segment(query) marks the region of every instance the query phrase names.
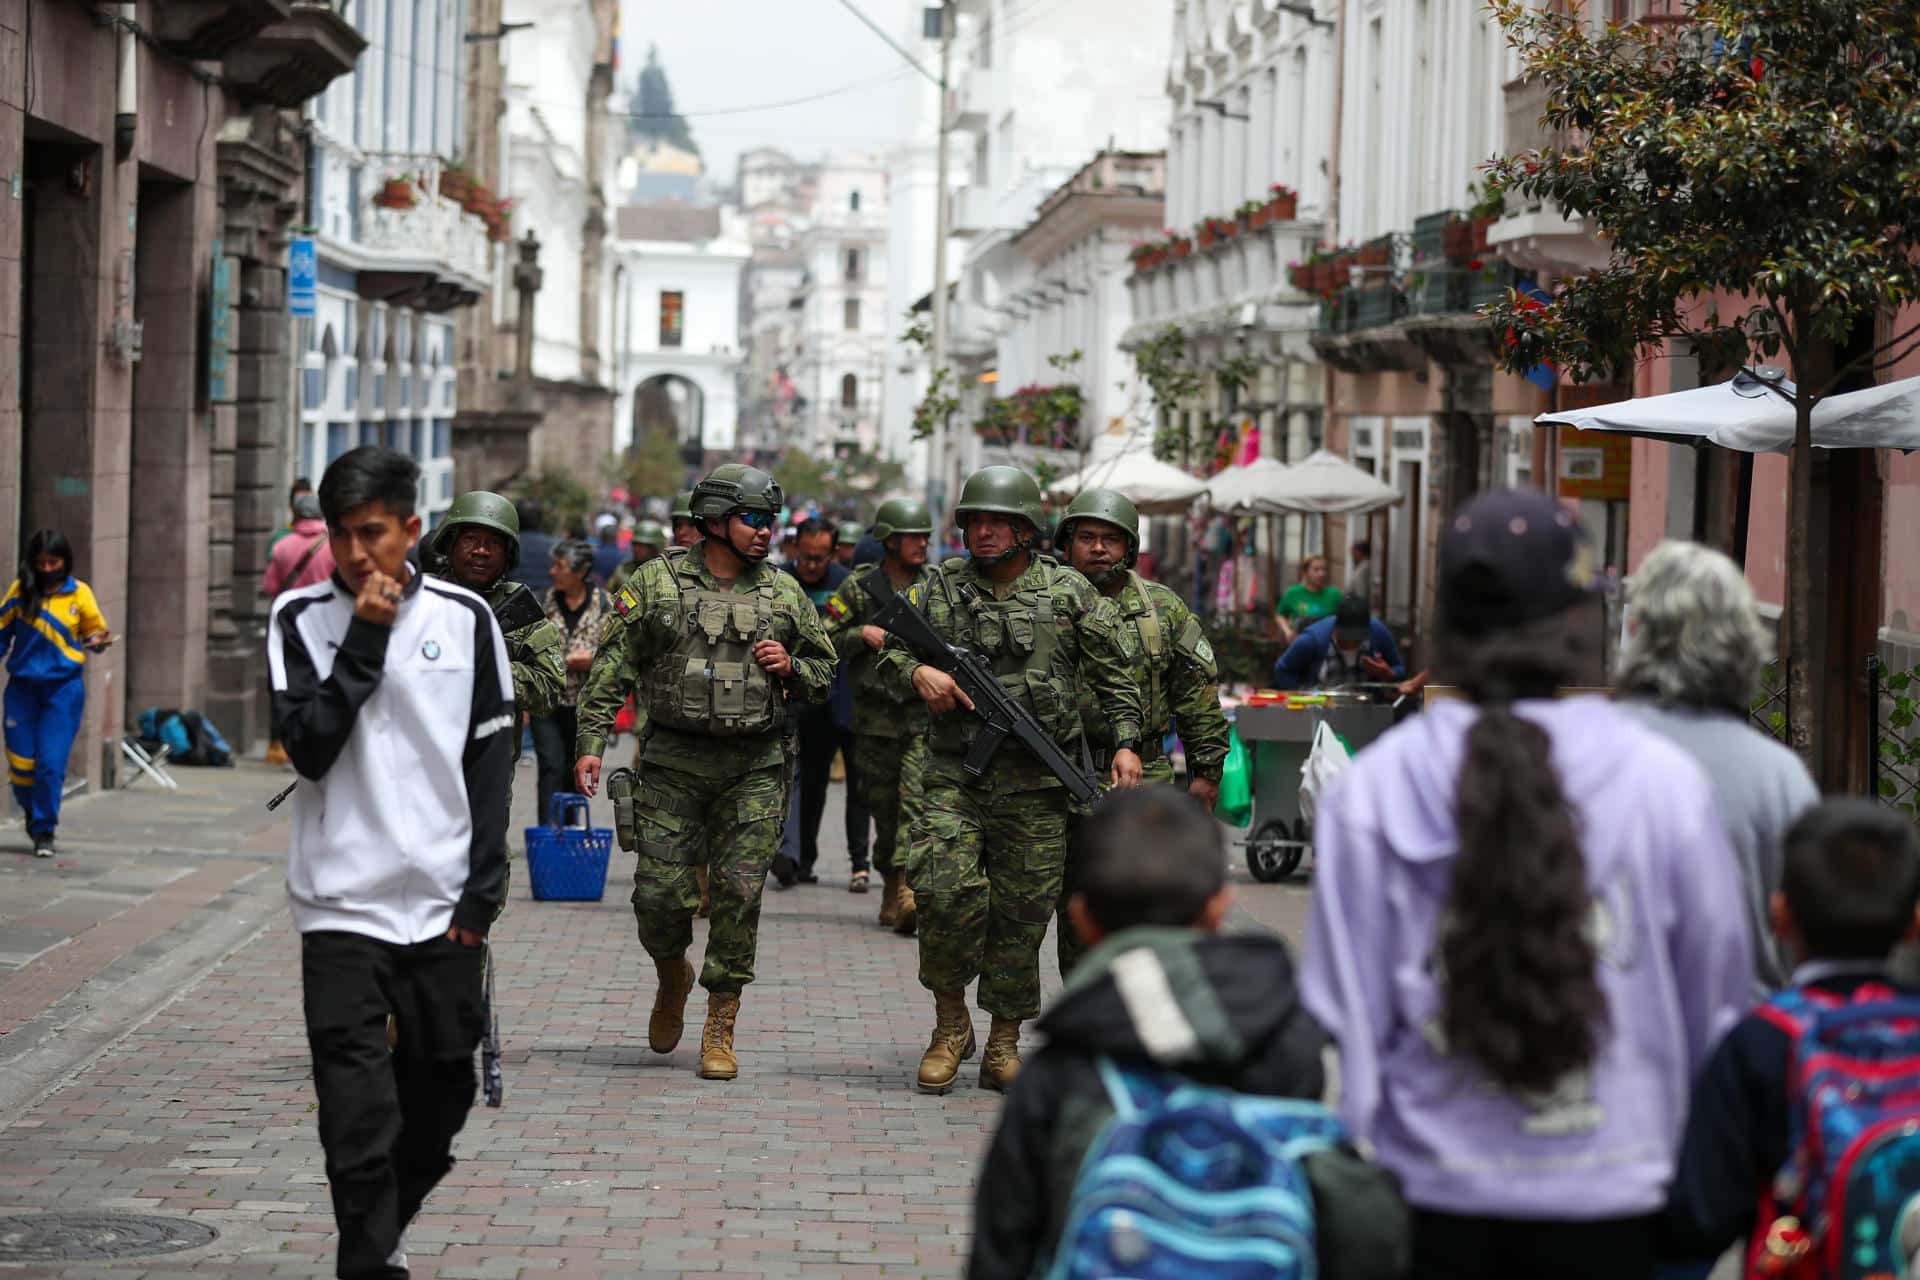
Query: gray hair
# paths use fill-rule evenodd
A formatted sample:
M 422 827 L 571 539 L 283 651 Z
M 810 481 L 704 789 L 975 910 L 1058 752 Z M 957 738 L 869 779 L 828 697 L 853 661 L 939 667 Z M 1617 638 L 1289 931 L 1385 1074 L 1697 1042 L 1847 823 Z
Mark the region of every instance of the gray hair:
M 1725 554 L 1693 542 L 1665 541 L 1658 545 L 1628 582 L 1626 595 L 1630 630 L 1616 667 L 1616 683 L 1621 689 L 1651 697 L 1661 704 L 1718 708 L 1744 714 L 1759 683 L 1762 667 L 1773 655 L 1773 638 L 1758 614 L 1755 596 L 1741 569 Z
M 554 559 L 568 564 L 573 571 L 584 576 L 591 571 L 595 558 L 595 550 L 592 544 L 583 540 L 573 539 L 565 539 L 555 545 L 552 554 Z

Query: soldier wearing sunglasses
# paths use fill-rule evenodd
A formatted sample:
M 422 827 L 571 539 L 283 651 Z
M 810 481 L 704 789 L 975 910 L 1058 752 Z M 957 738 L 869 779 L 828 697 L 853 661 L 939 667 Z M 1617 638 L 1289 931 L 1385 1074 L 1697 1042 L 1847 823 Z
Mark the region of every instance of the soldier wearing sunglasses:
M 606 737 L 631 690 L 646 712 L 639 779 L 620 769 L 607 778 L 622 847 L 639 851 L 632 900 L 641 942 L 655 962 L 659 983 L 649 1025 L 649 1046 L 662 1055 L 678 1047 L 695 972 L 687 957 L 699 895 L 694 868 L 704 863 L 709 869 L 713 918 L 700 983 L 710 994 L 698 1072 L 703 1079 L 733 1079 L 738 1072 L 733 1033 L 742 991 L 754 976 L 761 891 L 779 843 L 793 773 L 786 732 L 790 699 L 818 703 L 828 696 L 837 660 L 817 612 L 796 579 L 766 561 L 783 494 L 770 475 L 749 466 L 725 463 L 694 488 L 690 509 L 702 540 L 691 548 L 672 548 L 637 569 L 619 591 L 579 704 L 576 783 L 589 796 L 598 789 Z

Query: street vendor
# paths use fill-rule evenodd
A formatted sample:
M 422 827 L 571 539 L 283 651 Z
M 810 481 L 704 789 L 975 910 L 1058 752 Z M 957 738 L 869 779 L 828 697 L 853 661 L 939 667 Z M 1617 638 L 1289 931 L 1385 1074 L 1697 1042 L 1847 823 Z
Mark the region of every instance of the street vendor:
M 1273 666 L 1273 685 L 1280 689 L 1333 689 L 1364 683 L 1395 683 L 1406 678 L 1405 666 L 1390 628 L 1371 614 L 1366 601 L 1356 597 L 1342 600 L 1332 617 L 1322 619 L 1301 631 Z

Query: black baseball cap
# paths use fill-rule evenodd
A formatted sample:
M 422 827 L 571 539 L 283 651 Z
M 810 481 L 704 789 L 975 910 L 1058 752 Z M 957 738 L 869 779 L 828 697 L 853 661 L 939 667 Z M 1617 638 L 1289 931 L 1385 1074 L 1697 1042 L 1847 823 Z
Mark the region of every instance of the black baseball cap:
M 1519 626 L 1561 613 L 1588 597 L 1595 590 L 1596 568 L 1590 543 L 1572 511 L 1543 492 L 1534 489 L 1502 488 L 1476 495 L 1451 518 L 1443 530 L 1438 549 L 1438 602 L 1442 623 L 1452 631 L 1472 635 Z
M 1336 638 L 1351 641 L 1365 641 L 1371 635 L 1371 614 L 1367 601 L 1358 597 L 1345 597 L 1335 612 L 1333 632 Z

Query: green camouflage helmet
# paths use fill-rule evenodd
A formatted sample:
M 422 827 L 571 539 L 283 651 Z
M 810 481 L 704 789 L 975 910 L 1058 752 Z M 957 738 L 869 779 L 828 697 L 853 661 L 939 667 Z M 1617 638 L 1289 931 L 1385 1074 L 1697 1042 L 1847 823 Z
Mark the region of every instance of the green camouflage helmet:
M 857 522 L 849 521 L 838 524 L 834 540 L 837 546 L 857 546 L 865 532 L 864 527 Z
M 1024 519 L 1036 535 L 1044 528 L 1044 517 L 1039 486 L 1031 475 L 1013 466 L 998 465 L 986 467 L 972 474 L 963 485 L 955 510 L 955 521 L 962 524 L 970 512 L 993 512 Z
M 520 555 L 520 530 L 518 514 L 511 500 L 494 492 L 479 490 L 460 494 L 450 506 L 434 535 L 432 549 L 435 554 L 443 557 L 450 553 L 455 531 L 461 526 L 473 526 L 492 530 L 505 536 L 508 546 L 508 572 L 517 567 Z
M 668 535 L 659 523 L 649 520 L 637 522 L 631 540 L 633 546 L 650 546 L 658 550 L 664 549 L 669 543 Z
M 1137 559 L 1140 541 L 1138 513 L 1134 505 L 1126 496 L 1112 489 L 1094 487 L 1083 491 L 1071 503 L 1059 521 L 1055 543 L 1063 556 L 1072 539 L 1074 522 L 1082 517 L 1118 527 L 1128 536 L 1128 552 L 1122 564 L 1131 570 Z
M 695 486 L 691 499 L 692 517 L 696 519 L 723 518 L 736 511 L 755 511 L 778 515 L 783 505 L 783 496 L 780 486 L 768 473 L 744 464 L 728 463 L 719 466 Z
M 871 530 L 874 536 L 883 543 L 896 534 L 933 534 L 932 518 L 926 503 L 914 498 L 895 498 L 882 503 L 877 512 Z
M 691 510 L 692 490 L 679 491 L 675 504 L 670 514 L 670 520 L 685 520 L 690 521 L 694 518 Z

